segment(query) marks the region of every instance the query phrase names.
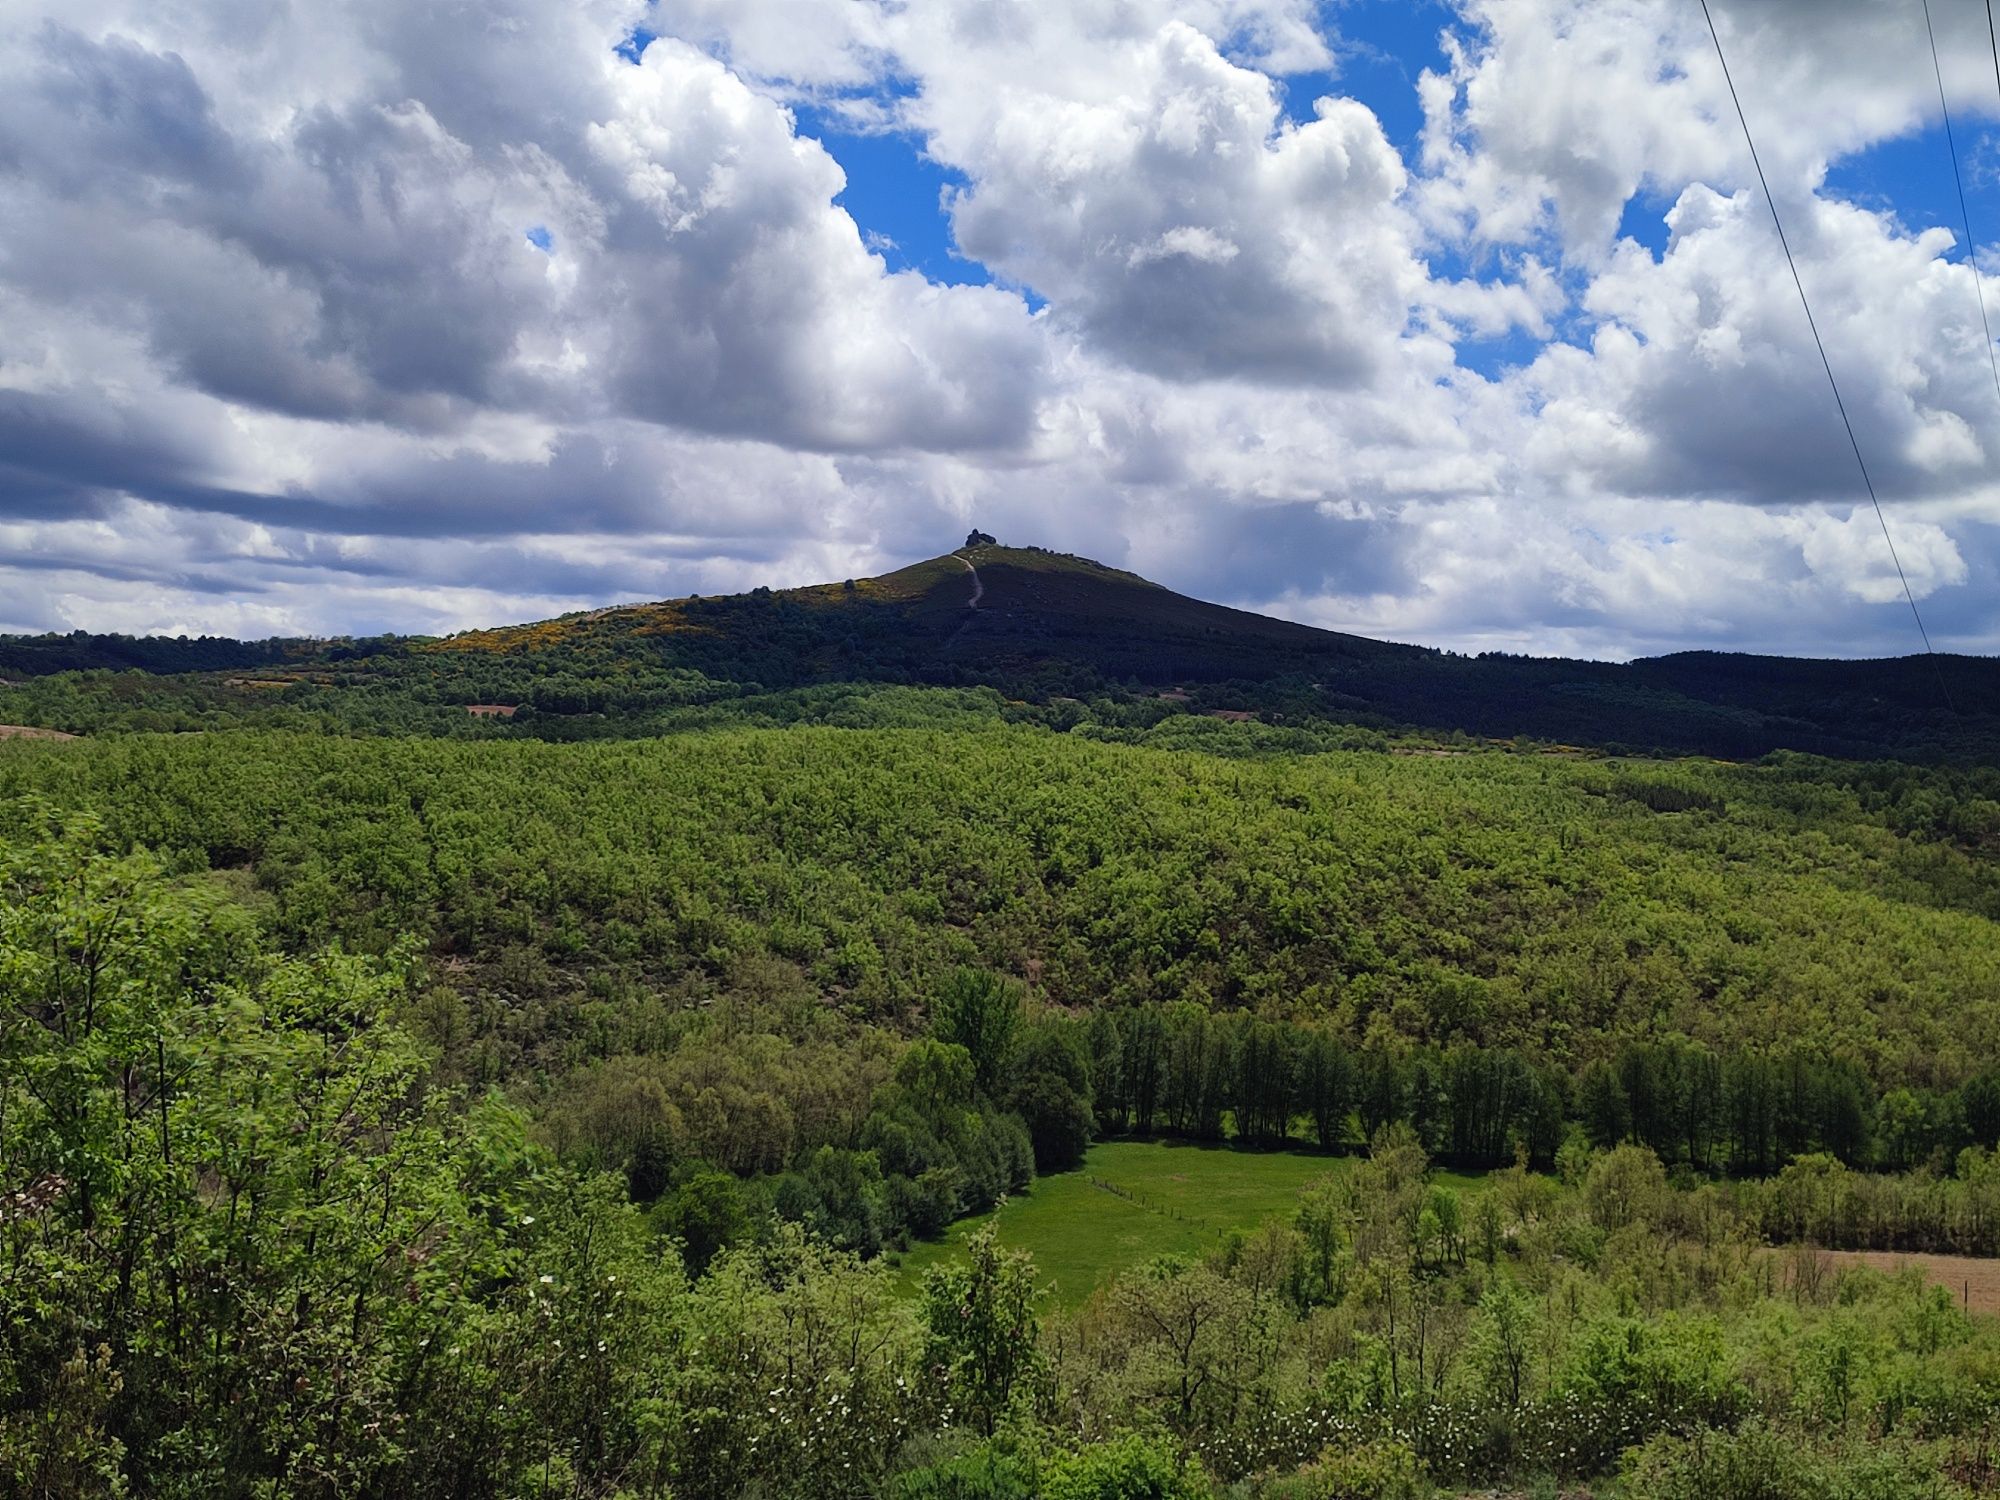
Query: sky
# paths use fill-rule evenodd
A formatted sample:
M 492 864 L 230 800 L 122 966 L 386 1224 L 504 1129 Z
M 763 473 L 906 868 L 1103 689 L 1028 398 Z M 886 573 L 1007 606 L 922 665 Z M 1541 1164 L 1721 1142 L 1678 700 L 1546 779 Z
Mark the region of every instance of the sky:
M 1939 650 L 2000 651 L 2000 375 L 1983 321 L 2000 318 L 2000 93 L 1983 0 L 1929 0 L 1941 67 L 1934 73 L 1921 0 L 1710 0 L 1715 22 L 1883 516 L 1872 509 L 1695 0 L 431 0 L 0 0 L 0 629 L 237 634 L 439 633 L 624 601 L 864 576 L 951 549 L 971 527 L 1129 568 L 1191 594 L 1333 628 L 1450 648 L 1625 658 L 1691 648 L 1859 656 L 1921 649 L 1882 524 Z

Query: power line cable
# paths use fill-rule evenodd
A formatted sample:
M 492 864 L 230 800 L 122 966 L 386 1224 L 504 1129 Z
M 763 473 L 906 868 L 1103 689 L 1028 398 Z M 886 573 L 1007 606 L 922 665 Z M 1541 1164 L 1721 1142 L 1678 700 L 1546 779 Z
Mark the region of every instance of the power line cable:
M 1956 713 L 1927 631 L 1901 563 L 1822 340 L 1767 179 L 1706 0 L 1699 0 L 1723 74 L 1781 245 L 1862 478 L 1897 573 L 1948 708 Z
M 1986 11 L 1989 24 L 1989 43 L 1995 67 L 1996 88 L 2000 90 L 2000 35 L 1996 35 L 1992 0 L 1986 0 Z
M 1985 347 L 1996 390 L 1996 397 L 2000 397 L 2000 356 L 1996 356 L 1977 263 L 1977 244 L 1970 225 L 1969 212 L 1941 73 L 1929 0 L 1923 0 L 1923 9 L 1944 125 L 1967 244 L 1967 262 L 1978 302 Z M 1992 22 L 1991 0 L 1987 0 L 1990 38 Z M 2000 47 L 1996 47 L 1996 68 L 2000 68 Z

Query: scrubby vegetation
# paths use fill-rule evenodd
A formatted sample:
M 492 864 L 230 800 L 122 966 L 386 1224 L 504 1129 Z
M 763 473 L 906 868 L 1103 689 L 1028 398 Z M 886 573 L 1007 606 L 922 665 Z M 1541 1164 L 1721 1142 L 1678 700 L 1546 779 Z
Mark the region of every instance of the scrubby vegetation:
M 1043 1305 L 1032 1261 L 987 1234 L 901 1299 L 886 1270 L 777 1215 L 708 1255 L 630 1199 L 627 1182 L 561 1159 L 516 1107 L 451 1085 L 405 1020 L 423 985 L 406 958 L 280 953 L 209 883 L 169 880 L 149 859 L 96 853 L 88 824 L 16 834 L 1 861 L 0 1167 L 13 1187 L 0 1220 L 0 1485 L 22 1494 L 1023 1496 L 1367 1496 L 1489 1483 L 1615 1483 L 1624 1496 L 1953 1496 L 1990 1487 L 2000 1330 L 1916 1278 L 1827 1272 L 1810 1251 L 1770 1252 L 1724 1187 L 1677 1188 L 1645 1146 L 1566 1150 L 1558 1176 L 1507 1168 L 1470 1195 L 1440 1183 L 1407 1124 L 1385 1126 L 1354 1165 L 1309 1184 L 1289 1211 L 1204 1253 L 1138 1263 L 1073 1311 Z M 965 1044 L 912 1047 L 894 1085 L 912 1111 L 942 1108 L 925 1083 L 979 1064 Z M 990 992 L 970 985 L 960 1008 L 991 1039 Z
M 0 750 L 0 1494 L 1326 1497 L 1585 1485 L 1633 1496 L 1950 1496 L 1991 1487 L 2000 1331 L 1935 1288 L 1825 1261 L 1824 1248 L 2000 1252 L 2000 778 L 1992 770 L 1772 757 L 1747 766 L 1418 742 L 1331 723 L 1223 723 L 1150 700 L 1098 717 L 985 689 L 795 686 L 723 703 L 692 677 L 668 737 L 552 743 L 437 698 L 412 736 L 399 692 L 299 678 L 254 711 L 308 729 L 320 699 L 382 706 L 375 733 L 123 734 Z M 1117 1155 L 1196 1157 L 1229 1181 L 1168 1204 Z
M 1923 1280 L 1830 1261 L 1830 1249 L 2000 1253 L 2000 732 L 1992 663 L 1943 660 L 1960 713 L 1906 666 L 1683 656 L 1628 666 L 1449 656 L 1223 611 L 1094 563 L 972 537 L 983 604 L 960 557 L 818 588 L 638 605 L 439 641 L 237 642 L 62 636 L 0 643 L 0 718 L 95 738 L 0 744 L 0 1492 L 30 1496 L 901 1496 L 906 1500 L 1306 1500 L 1588 1486 L 1638 1500 L 1956 1496 L 1995 1488 L 2000 1328 Z
M 467 1006 L 450 1059 L 482 1080 L 566 1067 L 592 1048 L 619 1050 L 723 997 L 749 994 L 907 1033 L 950 968 L 967 964 L 1015 977 L 1057 1008 L 1176 1003 L 1325 1023 L 1348 1046 L 1523 1048 L 1576 1071 L 1634 1041 L 1680 1036 L 1712 1048 L 1801 1048 L 1854 1065 L 1879 1086 L 1954 1087 L 1999 1055 L 2000 775 L 1780 759 L 1749 767 L 1515 757 L 1168 753 L 1029 731 L 841 732 L 819 729 L 574 746 L 268 736 L 131 737 L 83 745 L 9 746 L 0 761 L 0 797 L 32 792 L 100 813 L 113 840 L 242 884 L 281 940 L 381 951 L 414 934 Z

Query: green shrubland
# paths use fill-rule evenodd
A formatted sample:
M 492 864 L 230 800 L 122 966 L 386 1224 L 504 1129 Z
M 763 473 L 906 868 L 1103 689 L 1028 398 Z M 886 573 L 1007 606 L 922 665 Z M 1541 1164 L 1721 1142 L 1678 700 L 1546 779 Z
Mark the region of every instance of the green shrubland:
M 1813 1272 L 1766 1249 L 1721 1188 L 1677 1189 L 1645 1146 L 1568 1152 L 1560 1178 L 1509 1168 L 1481 1188 L 1479 1214 L 1438 1178 L 1407 1123 L 1386 1125 L 1355 1164 L 1308 1187 L 1291 1210 L 1201 1253 L 1137 1263 L 1073 1310 L 1047 1304 L 1032 1260 L 985 1232 L 909 1300 L 894 1296 L 887 1269 L 777 1215 L 693 1267 L 686 1242 L 630 1200 L 625 1180 L 564 1162 L 505 1101 L 450 1084 L 398 1017 L 414 986 L 408 957 L 279 952 L 211 887 L 173 882 L 150 859 L 97 852 L 86 824 L 16 836 L 1 863 L 0 1165 L 12 1186 L 0 1227 L 0 1484 L 18 1494 L 1305 1496 L 1422 1493 L 1495 1483 L 1614 1484 L 1627 1496 L 1959 1495 L 1987 1485 L 2000 1384 L 2000 1329 L 1914 1277 Z M 934 1066 L 970 1066 L 957 1048 L 899 1078 L 918 1110 Z
M 237 733 L 0 746 L 0 1487 L 30 1494 L 1336 1495 L 1584 1483 L 1648 1495 L 1949 1495 L 1990 1485 L 2000 1332 L 1919 1281 L 1827 1267 L 1815 1247 L 2000 1250 L 1999 790 L 1989 773 L 1774 758 L 1754 765 L 1272 748 L 1235 725 L 1201 751 L 990 724 L 980 728 L 727 730 L 586 745 Z M 1052 1298 L 1047 1273 L 983 1227 L 903 1289 L 886 1257 L 1121 1139 L 1150 1136 L 1284 1154 L 1301 1183 Z

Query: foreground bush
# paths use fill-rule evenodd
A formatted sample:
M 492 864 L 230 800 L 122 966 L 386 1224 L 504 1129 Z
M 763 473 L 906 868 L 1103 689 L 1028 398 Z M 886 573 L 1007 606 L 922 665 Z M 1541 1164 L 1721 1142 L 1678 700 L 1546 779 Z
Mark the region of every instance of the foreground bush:
M 1937 1454 L 1891 1444 L 1825 1449 L 1779 1433 L 1760 1423 L 1734 1433 L 1706 1431 L 1683 1437 L 1661 1437 L 1632 1452 L 1624 1466 L 1622 1492 L 1633 1500 L 1949 1500 L 1972 1493 L 1940 1472 Z

